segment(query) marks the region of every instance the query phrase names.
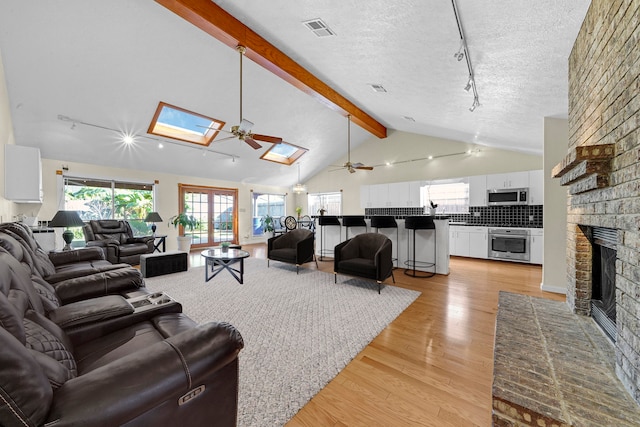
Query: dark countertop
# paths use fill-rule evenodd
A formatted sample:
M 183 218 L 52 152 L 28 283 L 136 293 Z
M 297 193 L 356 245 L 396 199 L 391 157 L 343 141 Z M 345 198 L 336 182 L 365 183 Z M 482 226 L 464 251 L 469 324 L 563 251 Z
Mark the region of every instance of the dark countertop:
M 544 228 L 533 224 L 527 224 L 505 223 L 485 223 L 463 222 L 457 222 L 453 221 L 448 224 L 451 226 L 464 226 L 487 227 L 499 227 L 522 228 Z

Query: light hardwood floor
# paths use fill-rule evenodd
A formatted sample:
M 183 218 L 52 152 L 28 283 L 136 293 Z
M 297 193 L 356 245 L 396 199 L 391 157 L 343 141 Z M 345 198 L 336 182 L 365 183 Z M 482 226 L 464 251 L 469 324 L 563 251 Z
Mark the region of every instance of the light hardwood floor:
M 421 291 L 420 297 L 386 328 L 288 423 L 287 427 L 350 426 L 436 426 L 440 427 L 491 426 L 491 393 L 495 321 L 499 291 L 501 290 L 564 301 L 564 296 L 540 291 L 542 267 L 523 264 L 452 257 L 449 276 L 438 275 L 427 279 L 417 279 L 405 275 L 401 269 L 395 270 L 396 286 Z M 266 258 L 266 245 L 245 245 L 254 257 Z M 321 271 L 333 272 L 332 260 L 319 262 Z M 201 265 L 198 252 L 191 255 L 191 266 Z M 312 262 L 304 268 L 316 268 Z M 384 299 L 384 288 L 380 297 Z

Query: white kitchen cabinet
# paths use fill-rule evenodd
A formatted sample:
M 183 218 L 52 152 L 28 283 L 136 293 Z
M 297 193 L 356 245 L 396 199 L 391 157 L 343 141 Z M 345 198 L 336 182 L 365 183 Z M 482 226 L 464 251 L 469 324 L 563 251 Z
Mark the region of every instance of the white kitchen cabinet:
M 362 209 L 369 208 L 373 207 L 370 194 L 371 190 L 371 186 L 369 185 L 361 185 L 360 190 L 360 206 Z
M 466 226 L 450 226 L 449 230 L 449 234 L 450 238 L 449 245 L 450 255 L 459 256 L 470 257 L 470 244 L 469 242 L 470 234 Z
M 530 235 L 530 263 L 543 265 L 543 254 L 544 238 L 543 229 L 539 228 L 535 228 L 533 229 L 529 229 Z
M 529 205 L 543 205 L 544 199 L 544 170 L 533 170 L 529 172 Z
M 517 172 L 502 174 L 492 174 L 486 176 L 486 181 L 487 189 L 499 189 L 522 188 L 529 187 L 529 174 L 528 170 L 523 172 Z
M 389 183 L 387 187 L 387 199 L 385 207 L 406 207 L 409 197 L 409 187 L 407 182 L 399 182 L 397 183 Z
M 21 203 L 42 203 L 43 199 L 42 180 L 40 150 L 36 148 L 20 146 L 8 143 L 5 147 L 5 198 L 14 202 Z
M 480 175 L 478 176 L 472 176 L 468 177 L 469 187 L 469 206 L 487 206 L 487 186 L 486 175 Z
M 467 227 L 469 230 L 469 256 L 473 258 L 488 259 L 488 227 Z
M 370 186 L 371 188 L 370 192 L 372 207 L 379 208 L 390 207 L 389 194 L 389 184 L 375 184 Z

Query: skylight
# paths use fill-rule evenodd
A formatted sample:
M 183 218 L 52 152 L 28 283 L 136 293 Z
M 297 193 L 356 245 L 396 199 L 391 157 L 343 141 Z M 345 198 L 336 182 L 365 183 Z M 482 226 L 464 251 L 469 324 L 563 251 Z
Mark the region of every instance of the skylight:
M 148 130 L 148 133 L 204 146 L 208 146 L 216 136 L 219 130 L 224 126 L 225 122 L 212 118 L 175 106 L 160 101 Z
M 282 141 L 281 143 L 275 144 L 260 157 L 262 159 L 279 163 L 289 165 L 293 164 L 297 160 L 305 153 L 309 150 L 305 148 L 299 147 Z

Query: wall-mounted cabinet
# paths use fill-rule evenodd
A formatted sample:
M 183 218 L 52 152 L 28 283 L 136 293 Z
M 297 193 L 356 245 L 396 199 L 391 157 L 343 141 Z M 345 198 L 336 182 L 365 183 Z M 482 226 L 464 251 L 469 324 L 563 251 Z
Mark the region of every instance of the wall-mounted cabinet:
M 468 178 L 469 188 L 469 206 L 487 206 L 487 188 L 486 175 L 480 175 L 478 176 L 471 176 Z
M 5 147 L 5 198 L 14 202 L 21 203 L 42 203 L 43 197 L 41 163 L 40 150 L 36 148 L 13 145 L 8 143 Z
M 502 174 L 492 174 L 486 176 L 486 184 L 488 189 L 499 189 L 522 188 L 529 187 L 529 171 L 517 172 Z
M 544 201 L 544 170 L 534 170 L 529 172 L 529 205 L 543 205 Z
M 400 207 L 420 207 L 420 193 L 421 181 L 413 181 L 411 182 L 404 182 L 384 184 L 362 185 L 360 188 L 360 194 L 361 198 L 360 203 L 361 208 L 377 208 Z

